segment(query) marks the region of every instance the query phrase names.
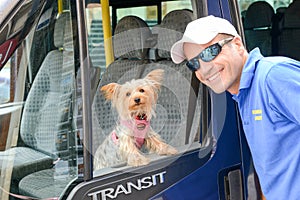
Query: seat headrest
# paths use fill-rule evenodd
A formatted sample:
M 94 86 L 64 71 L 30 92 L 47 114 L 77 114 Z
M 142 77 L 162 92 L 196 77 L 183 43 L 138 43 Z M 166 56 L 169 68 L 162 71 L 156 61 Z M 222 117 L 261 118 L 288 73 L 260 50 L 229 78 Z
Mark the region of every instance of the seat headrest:
M 148 50 L 149 46 L 149 42 L 146 40 L 151 37 L 151 31 L 149 27 L 144 20 L 138 17 L 134 16 L 126 16 L 120 20 L 116 26 L 114 35 L 113 40 L 114 54 L 116 58 L 132 58 L 143 59 Z
M 55 23 L 54 32 L 54 45 L 58 48 L 63 48 L 64 50 L 68 50 L 73 49 L 73 41 L 71 25 L 71 17 L 70 12 L 66 11 L 62 13 L 61 13 L 58 15 Z
M 274 11 L 272 7 L 269 3 L 263 1 L 259 1 L 251 4 L 248 8 L 246 12 L 246 14 L 244 22 L 244 28 L 247 29 L 259 28 L 266 27 L 270 27 L 272 23 L 272 18 L 274 14 Z
M 158 53 L 159 57 L 164 58 L 171 58 L 170 54 L 170 50 L 173 44 L 182 38 L 184 32 L 188 23 L 194 20 L 195 18 L 191 10 L 175 10 L 170 12 L 163 18 L 163 19 L 160 25 L 154 28 L 153 32 L 157 33 L 158 34 L 157 41 L 157 45 Z
M 285 11 L 284 16 L 284 28 L 300 28 L 300 21 L 299 23 L 300 14 L 299 9 L 300 11 L 300 1 L 293 1 Z

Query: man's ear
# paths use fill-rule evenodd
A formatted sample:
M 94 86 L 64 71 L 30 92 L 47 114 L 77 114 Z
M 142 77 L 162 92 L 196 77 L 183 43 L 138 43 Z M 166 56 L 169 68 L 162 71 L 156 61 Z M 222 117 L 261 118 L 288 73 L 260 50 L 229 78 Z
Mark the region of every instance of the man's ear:
M 239 53 L 244 53 L 245 47 L 241 38 L 236 36 L 233 40 L 232 43 L 233 41 L 233 43 L 236 47 Z
M 111 100 L 112 99 L 114 94 L 116 93 L 120 85 L 116 83 L 111 83 L 106 85 L 105 85 L 101 87 L 101 91 L 103 92 L 105 97 L 107 100 Z
M 155 88 L 160 89 L 161 84 L 162 84 L 164 72 L 165 71 L 161 69 L 158 69 L 154 70 L 148 73 L 146 77 L 145 78 L 149 80 L 153 83 Z

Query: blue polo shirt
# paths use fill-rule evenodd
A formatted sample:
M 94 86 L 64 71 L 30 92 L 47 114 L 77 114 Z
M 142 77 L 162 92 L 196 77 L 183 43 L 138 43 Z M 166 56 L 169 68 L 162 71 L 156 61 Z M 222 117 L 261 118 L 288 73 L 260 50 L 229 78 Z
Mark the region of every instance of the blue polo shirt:
M 233 99 L 237 102 L 242 120 L 244 130 L 252 155 L 255 167 L 259 177 L 262 190 L 268 200 L 284 200 L 282 199 L 296 200 L 300 199 L 300 62 L 286 57 L 263 57 L 258 48 L 251 51 L 242 72 L 239 91 L 238 95 L 233 95 Z

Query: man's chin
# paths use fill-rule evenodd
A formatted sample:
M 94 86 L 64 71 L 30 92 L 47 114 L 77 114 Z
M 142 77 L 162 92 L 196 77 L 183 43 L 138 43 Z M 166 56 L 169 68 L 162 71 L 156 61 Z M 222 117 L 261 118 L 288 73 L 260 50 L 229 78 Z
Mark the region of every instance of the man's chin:
M 227 90 L 223 87 L 218 88 L 216 87 L 210 87 L 213 92 L 217 94 L 220 94 L 226 91 Z

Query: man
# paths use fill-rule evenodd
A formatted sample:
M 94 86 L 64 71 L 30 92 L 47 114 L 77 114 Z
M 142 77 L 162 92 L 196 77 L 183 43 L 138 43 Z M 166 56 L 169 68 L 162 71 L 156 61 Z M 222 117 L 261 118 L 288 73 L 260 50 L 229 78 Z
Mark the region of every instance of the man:
M 182 39 L 174 44 L 171 50 L 171 54 L 172 58 L 175 63 L 180 63 L 187 59 L 187 66 L 196 73 L 197 78 L 217 93 L 221 93 L 227 91 L 233 95 L 233 99 L 237 102 L 242 119 L 244 131 L 253 157 L 254 165 L 258 175 L 263 193 L 268 200 L 280 199 L 300 199 L 300 100 L 300 62 L 286 57 L 263 57 L 257 48 L 248 53 L 244 46 L 240 36 L 232 25 L 227 20 L 212 16 L 208 16 L 196 20 L 188 24 Z

